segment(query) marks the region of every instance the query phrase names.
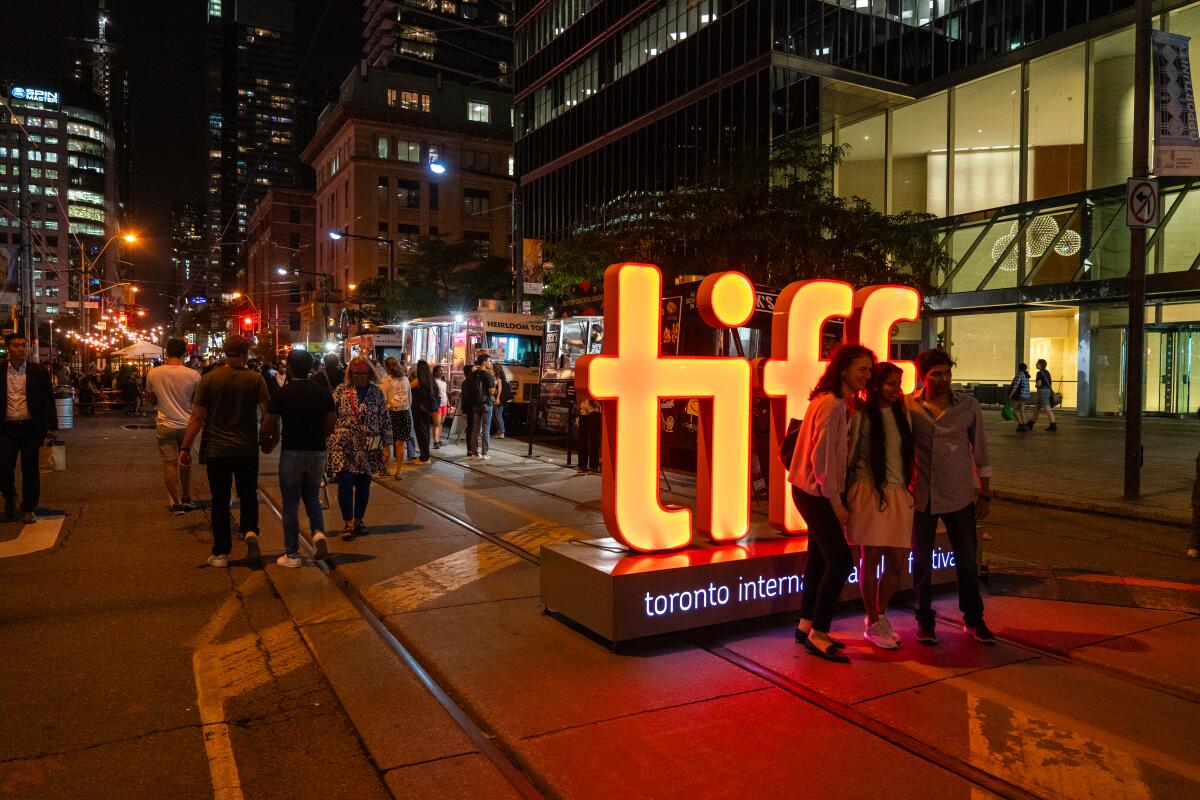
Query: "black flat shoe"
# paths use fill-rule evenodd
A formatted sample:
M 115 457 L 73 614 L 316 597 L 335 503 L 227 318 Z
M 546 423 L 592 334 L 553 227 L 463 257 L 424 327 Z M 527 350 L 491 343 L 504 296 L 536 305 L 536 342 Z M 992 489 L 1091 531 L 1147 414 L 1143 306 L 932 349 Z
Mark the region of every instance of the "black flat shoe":
M 797 628 L 795 631 L 795 641 L 799 644 L 808 644 L 808 633 Z M 832 643 L 829 650 L 836 650 L 843 649 L 846 645 L 842 642 L 831 639 Z
M 836 663 L 849 663 L 850 659 L 840 652 L 840 648 L 835 644 L 830 646 L 828 650 L 823 651 L 806 639 L 804 643 L 804 648 L 807 653 L 818 657 L 824 660 Z

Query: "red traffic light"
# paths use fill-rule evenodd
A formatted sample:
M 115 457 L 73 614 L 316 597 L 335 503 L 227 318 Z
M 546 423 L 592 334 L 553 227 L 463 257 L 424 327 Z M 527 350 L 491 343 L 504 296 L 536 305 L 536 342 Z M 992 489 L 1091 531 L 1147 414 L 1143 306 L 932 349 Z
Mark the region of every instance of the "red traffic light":
M 248 328 L 252 328 L 254 325 L 254 317 L 248 315 L 243 318 L 243 327 Z

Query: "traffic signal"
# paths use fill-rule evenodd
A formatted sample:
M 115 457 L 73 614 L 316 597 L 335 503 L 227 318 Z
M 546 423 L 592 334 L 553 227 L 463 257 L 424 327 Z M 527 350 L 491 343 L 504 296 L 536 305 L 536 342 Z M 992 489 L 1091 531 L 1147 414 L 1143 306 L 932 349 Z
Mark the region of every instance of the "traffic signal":
M 254 330 L 256 321 L 254 315 L 245 315 L 242 319 L 242 329 L 251 331 Z

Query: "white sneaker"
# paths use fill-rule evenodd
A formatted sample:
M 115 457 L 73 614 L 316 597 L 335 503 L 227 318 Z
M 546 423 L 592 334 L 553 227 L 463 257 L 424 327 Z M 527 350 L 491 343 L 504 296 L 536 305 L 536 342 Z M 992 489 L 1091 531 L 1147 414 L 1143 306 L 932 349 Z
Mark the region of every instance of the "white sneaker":
M 291 568 L 297 568 L 302 566 L 303 562 L 299 555 L 290 555 L 285 553 L 278 558 L 275 562 L 277 566 Z
M 897 645 L 901 644 L 901 638 L 898 633 L 894 630 L 886 616 L 880 616 L 878 621 L 881 625 L 886 635 L 890 636 Z
M 317 531 L 313 535 L 314 560 L 318 560 L 326 558 L 328 554 L 327 538 L 323 532 Z
M 885 631 L 879 620 L 874 623 L 865 625 L 865 629 L 863 634 L 863 638 L 882 649 L 891 650 L 897 649 L 897 643 Z
M 228 557 L 225 555 L 217 556 L 219 555 L 213 555 L 209 557 L 207 564 L 212 567 L 217 568 L 228 568 Z
M 479 459 L 486 461 L 490 460 L 490 455 L 488 454 L 482 454 Z

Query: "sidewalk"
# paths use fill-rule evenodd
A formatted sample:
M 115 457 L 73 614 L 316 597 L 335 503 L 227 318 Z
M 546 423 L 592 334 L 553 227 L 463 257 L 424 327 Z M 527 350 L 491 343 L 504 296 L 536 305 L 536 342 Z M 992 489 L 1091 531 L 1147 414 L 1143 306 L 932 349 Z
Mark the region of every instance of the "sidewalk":
M 1003 421 L 997 410 L 985 410 L 984 417 L 994 471 L 992 487 L 997 497 L 1059 508 L 1091 512 L 1179 525 L 1190 525 L 1192 487 L 1195 475 L 1195 462 L 1200 446 L 1200 420 L 1146 418 L 1143 424 L 1144 463 L 1141 482 L 1142 496 L 1137 502 L 1124 500 L 1124 418 L 1081 418 L 1065 412 L 1057 415 L 1058 432 L 1047 433 L 1044 415 L 1036 430 L 1025 434 L 1016 433 L 1016 423 Z

